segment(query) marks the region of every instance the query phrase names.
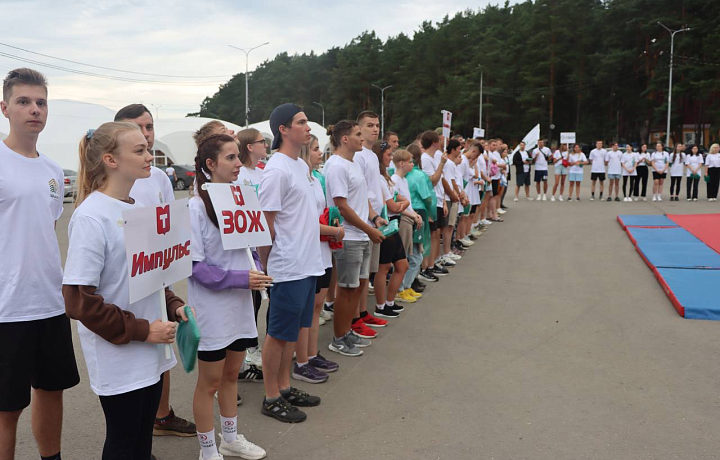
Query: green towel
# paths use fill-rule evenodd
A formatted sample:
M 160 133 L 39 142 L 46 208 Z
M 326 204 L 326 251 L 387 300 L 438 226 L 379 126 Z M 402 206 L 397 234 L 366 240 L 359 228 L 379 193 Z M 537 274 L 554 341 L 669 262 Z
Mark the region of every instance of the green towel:
M 341 226 L 344 220 L 339 210 L 336 206 L 328 207 L 329 221 L 329 225 L 334 226 Z
M 704 180 L 705 182 L 709 182 L 709 177 L 707 174 L 705 177 L 704 175 Z
M 381 214 L 381 218 L 389 222 L 388 224 L 379 228 L 385 237 L 388 237 L 399 231 L 399 227 L 398 222 L 400 221 L 396 219 L 389 221 L 387 214 L 387 205 L 384 205 Z
M 181 321 L 177 329 L 177 344 L 180 354 L 181 361 L 184 368 L 187 373 L 193 372 L 197 356 L 197 352 L 200 339 L 200 331 L 196 320 L 191 308 L 185 305 L 184 310 L 189 321 Z

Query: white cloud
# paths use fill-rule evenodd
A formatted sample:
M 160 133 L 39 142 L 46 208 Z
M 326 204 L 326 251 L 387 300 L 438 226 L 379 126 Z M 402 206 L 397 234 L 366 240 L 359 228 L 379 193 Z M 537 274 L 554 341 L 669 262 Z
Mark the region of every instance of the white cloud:
M 3 14 L 3 35 L 0 42 L 49 55 L 95 65 L 133 71 L 172 75 L 231 75 L 245 70 L 245 54 L 225 46 L 251 47 L 269 40 L 269 45 L 253 51 L 250 56 L 250 69 L 281 52 L 295 53 L 322 52 L 334 46 L 343 46 L 364 31 L 373 29 L 383 39 L 403 32 L 411 36 L 424 20 L 440 21 L 445 15 L 498 2 L 485 0 L 452 0 L 382 1 L 378 0 L 295 2 L 272 0 L 262 2 L 167 0 L 150 1 L 122 0 L 79 0 L 73 1 L 25 0 L 21 1 L 0 1 Z M 179 86 L 117 81 L 81 75 L 22 62 L 0 55 L 0 73 L 21 66 L 35 67 L 49 77 L 51 98 L 73 99 L 118 108 L 133 102 L 160 105 L 160 117 L 180 117 L 197 110 L 204 97 L 212 95 L 226 78 L 183 79 L 126 74 L 80 66 L 0 46 L 0 52 L 93 73 L 146 80 L 177 81 L 214 81 L 198 86 Z

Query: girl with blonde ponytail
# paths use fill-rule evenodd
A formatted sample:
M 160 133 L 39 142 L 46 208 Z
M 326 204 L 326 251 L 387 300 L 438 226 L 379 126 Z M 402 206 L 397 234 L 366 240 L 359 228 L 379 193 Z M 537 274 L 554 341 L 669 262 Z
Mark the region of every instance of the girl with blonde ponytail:
M 175 336 L 176 318 L 186 320 L 183 310 L 184 302 L 167 289 L 165 293 L 170 323 L 160 320 L 160 299 L 152 295 L 134 303 L 129 302 L 128 273 L 124 240 L 124 230 L 121 226 L 123 211 L 144 206 L 130 196 L 135 180 L 150 177 L 152 157 L 147 148 L 148 144 L 137 125 L 123 122 L 104 123 L 96 130 L 89 130 L 79 143 L 80 169 L 78 176 L 78 200 L 68 228 L 69 245 L 63 285 L 66 313 L 70 318 L 78 320 L 78 333 L 87 365 L 91 388 L 99 397 L 106 421 L 106 434 L 102 460 L 125 459 L 146 459 L 151 457 L 153 424 L 160 400 L 163 373 L 177 364 L 174 354 L 167 360 L 156 344 L 173 343 Z

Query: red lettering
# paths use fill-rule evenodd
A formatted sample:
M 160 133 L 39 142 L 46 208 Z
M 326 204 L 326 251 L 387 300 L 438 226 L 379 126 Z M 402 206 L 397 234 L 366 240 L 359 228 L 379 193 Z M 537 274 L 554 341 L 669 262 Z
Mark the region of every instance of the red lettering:
M 244 233 L 247 227 L 247 219 L 245 213 L 241 210 L 237 210 L 234 217 L 235 231 L 238 233 Z M 241 218 L 242 216 L 242 226 L 240 226 L 239 221 L 240 216 Z
M 250 218 L 250 224 L 248 232 L 259 231 L 264 231 L 264 227 L 263 227 L 260 219 L 261 217 L 261 211 L 247 211 Z
M 167 249 L 163 250 L 164 262 L 162 268 L 164 270 L 166 270 L 174 260 L 175 259 L 175 255 L 173 251 L 174 248 L 176 253 L 177 249 L 172 247 Z
M 231 190 L 233 197 L 234 201 L 238 206 L 242 206 L 246 203 L 244 203 L 244 198 L 242 194 L 242 191 L 240 186 L 231 186 Z
M 223 224 L 224 225 L 223 229 L 223 233 L 226 234 L 232 233 L 234 231 L 233 214 L 231 211 L 222 211 L 222 216 L 224 217 Z
M 143 264 L 144 256 L 144 252 L 140 252 L 139 254 L 134 254 L 133 257 L 132 264 L 131 277 L 135 277 L 138 274 L 142 274 L 144 270 Z
M 144 271 L 149 271 L 154 269 L 155 267 L 155 254 L 151 254 L 150 256 L 145 256 L 144 259 Z
M 163 252 L 161 251 L 159 251 L 154 254 L 155 256 L 155 263 L 153 269 L 156 269 L 162 266 L 163 262 Z

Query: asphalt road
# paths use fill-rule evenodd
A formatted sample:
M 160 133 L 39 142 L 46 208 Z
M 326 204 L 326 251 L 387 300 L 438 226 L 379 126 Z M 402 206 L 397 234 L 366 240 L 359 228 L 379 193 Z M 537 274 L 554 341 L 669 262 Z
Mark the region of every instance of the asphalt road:
M 320 407 L 308 409 L 308 421 L 297 425 L 284 425 L 260 414 L 261 384 L 239 383 L 244 402 L 239 411 L 239 431 L 267 450 L 270 459 L 569 459 L 720 459 L 720 411 L 718 322 L 682 319 L 677 313 L 615 219 L 618 214 L 643 214 L 720 212 L 718 203 L 696 202 L 644 202 L 624 203 L 590 202 L 587 176 L 581 202 L 505 202 L 510 208 L 503 223 L 493 224 L 448 276 L 427 288 L 426 295 L 387 327 L 360 358 L 341 357 L 326 350 L 332 327 L 321 327 L 321 349 L 325 355 L 340 362 L 341 367 L 324 385 L 296 385 L 324 398 Z M 82 384 L 66 392 L 63 455 L 65 459 L 100 458 L 105 426 L 97 397 L 90 390 L 80 346 L 75 342 Z M 179 365 L 172 373 L 171 403 L 179 415 L 192 418 L 191 404 L 196 375 L 186 375 Z M 198 459 L 197 439 L 191 438 L 155 438 L 154 451 L 160 460 Z M 17 459 L 37 458 L 27 410 L 20 422 Z M 66 226 L 72 210 L 68 204 L 57 231 L 63 253 L 67 246 Z M 175 291 L 185 297 L 184 282 Z

